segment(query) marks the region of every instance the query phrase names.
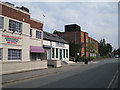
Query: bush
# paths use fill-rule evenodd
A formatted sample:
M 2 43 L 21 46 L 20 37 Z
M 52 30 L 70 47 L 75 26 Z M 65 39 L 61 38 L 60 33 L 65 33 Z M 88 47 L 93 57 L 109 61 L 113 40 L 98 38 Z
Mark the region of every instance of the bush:
M 97 58 L 96 56 L 91 56 L 87 58 L 89 62 L 90 61 L 93 60 Z
M 88 59 L 84 56 L 82 56 L 79 58 L 81 59 L 79 60 L 84 62 L 84 60 Z
M 101 56 L 101 58 L 108 58 L 110 56 Z

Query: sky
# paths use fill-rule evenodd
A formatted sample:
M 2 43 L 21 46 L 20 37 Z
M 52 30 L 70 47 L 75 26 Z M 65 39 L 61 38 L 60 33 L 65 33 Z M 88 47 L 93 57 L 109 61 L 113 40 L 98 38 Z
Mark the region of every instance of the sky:
M 88 35 L 93 38 L 99 41 L 104 38 L 108 44 L 109 42 L 113 47 L 113 49 L 117 49 L 118 47 L 118 2 L 53 2 L 41 2 L 35 1 L 37 2 L 11 2 L 17 6 L 25 6 L 29 8 L 31 15 L 31 17 L 41 21 L 44 23 L 44 31 L 46 31 L 52 33 L 53 33 L 54 30 L 57 30 L 63 32 L 65 31 L 64 26 L 65 25 L 72 24 L 76 24 L 81 26 L 82 31 L 88 32 Z

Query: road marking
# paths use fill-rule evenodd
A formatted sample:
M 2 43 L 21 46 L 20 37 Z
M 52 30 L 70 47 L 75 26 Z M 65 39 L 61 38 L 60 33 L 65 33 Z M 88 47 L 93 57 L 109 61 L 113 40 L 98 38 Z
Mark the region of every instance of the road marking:
M 118 72 L 118 69 L 117 71 L 114 75 L 107 88 L 110 88 Z

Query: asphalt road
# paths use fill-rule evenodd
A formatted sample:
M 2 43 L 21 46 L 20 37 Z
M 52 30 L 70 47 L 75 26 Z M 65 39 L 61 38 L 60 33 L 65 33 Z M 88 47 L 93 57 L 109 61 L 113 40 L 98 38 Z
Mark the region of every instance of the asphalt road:
M 43 76 L 38 78 L 34 78 L 30 80 L 26 80 L 18 82 L 7 84 L 2 87 L 5 88 L 118 88 L 118 59 L 114 58 L 114 59 L 103 60 L 96 62 L 93 64 L 91 64 L 85 65 L 81 67 L 81 66 L 77 68 L 70 70 L 53 74 L 47 76 Z M 74 68 L 74 65 L 73 66 Z

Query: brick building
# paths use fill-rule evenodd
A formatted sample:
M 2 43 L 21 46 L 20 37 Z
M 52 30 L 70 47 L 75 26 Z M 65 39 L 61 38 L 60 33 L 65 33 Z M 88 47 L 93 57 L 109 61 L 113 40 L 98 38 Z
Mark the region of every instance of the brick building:
M 80 53 L 80 56 L 87 56 L 85 57 L 92 56 L 96 56 L 96 55 L 98 51 L 98 44 L 97 40 L 94 39 L 88 36 L 88 33 L 86 32 L 81 31 L 81 27 L 79 25 L 75 24 L 70 24 L 72 25 L 65 25 L 65 32 L 58 33 L 57 35 L 61 37 L 70 43 L 72 43 L 79 44 L 81 48 L 80 49 L 79 51 L 81 52 L 75 52 L 77 53 L 75 54 Z
M 11 73 L 15 72 L 28 70 L 37 69 L 47 68 L 47 62 L 48 61 L 44 60 L 44 54 L 45 52 L 43 48 L 43 29 L 42 31 L 43 24 L 42 22 L 31 18 L 30 16 L 29 9 L 26 8 L 22 6 L 23 7 L 16 7 L 12 4 L 7 2 L 0 2 L 0 60 L 2 63 L 2 74 Z

